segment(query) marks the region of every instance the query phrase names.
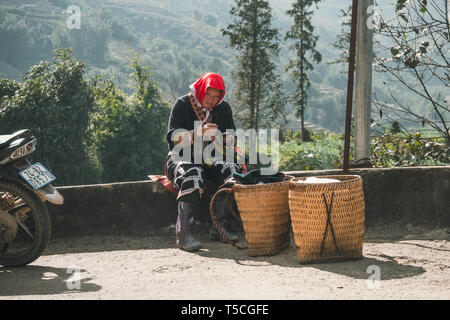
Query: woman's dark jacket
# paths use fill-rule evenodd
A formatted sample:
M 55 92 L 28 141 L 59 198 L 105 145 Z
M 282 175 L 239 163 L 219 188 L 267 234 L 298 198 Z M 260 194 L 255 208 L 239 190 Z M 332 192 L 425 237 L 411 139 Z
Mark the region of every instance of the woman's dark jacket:
M 173 105 L 168 124 L 167 140 L 169 149 L 170 151 L 175 146 L 171 138 L 173 132 L 177 129 L 185 129 L 189 131 L 194 129 L 194 121 L 199 121 L 194 110 L 192 108 L 188 95 L 184 95 L 176 100 Z M 226 132 L 227 129 L 237 130 L 236 129 L 233 119 L 231 107 L 227 102 L 223 101 L 215 107 L 214 107 L 209 118 L 208 122 L 216 124 L 221 132 Z

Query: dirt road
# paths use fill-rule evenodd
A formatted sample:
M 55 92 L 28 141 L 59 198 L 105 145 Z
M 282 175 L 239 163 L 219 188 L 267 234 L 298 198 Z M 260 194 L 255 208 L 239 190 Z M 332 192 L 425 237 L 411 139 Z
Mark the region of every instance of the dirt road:
M 450 246 L 448 229 L 421 230 L 410 227 L 402 232 L 381 227 L 366 230 L 364 246 L 364 256 L 363 260 L 303 265 L 298 262 L 294 243 L 277 255 L 268 257 L 249 257 L 246 250 L 239 250 L 228 245 L 202 238 L 205 248 L 196 253 L 188 253 L 175 248 L 174 236 L 170 235 L 143 237 L 92 237 L 52 240 L 45 254 L 29 266 L 17 268 L 0 268 L 0 300 L 17 299 L 141 299 L 169 300 L 176 299 L 274 299 L 278 300 L 309 299 L 450 299 Z

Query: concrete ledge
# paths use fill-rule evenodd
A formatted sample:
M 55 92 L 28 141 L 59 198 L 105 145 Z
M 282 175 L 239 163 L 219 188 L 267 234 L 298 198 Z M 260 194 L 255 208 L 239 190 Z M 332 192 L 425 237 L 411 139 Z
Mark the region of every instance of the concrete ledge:
M 169 225 L 176 218 L 177 206 L 175 196 L 164 188 L 159 182 L 142 181 L 134 182 L 62 187 L 57 188 L 64 198 L 64 204 L 60 207 L 48 203 L 48 207 L 52 222 L 52 238 L 88 235 L 135 235 L 142 234 L 151 230 Z
M 140 181 L 94 185 L 57 187 L 66 200 L 63 206 L 48 205 L 52 223 L 52 237 L 57 238 L 90 235 L 147 235 L 175 224 L 177 212 L 176 198 L 158 182 Z M 424 167 L 353 169 L 349 173 L 359 175 L 363 178 L 366 209 L 366 226 L 400 223 L 433 227 L 450 227 L 450 165 L 440 167 Z M 286 173 L 297 177 L 342 174 L 342 170 L 322 170 L 318 171 L 295 171 Z M 208 203 L 210 195 L 201 200 L 202 211 L 197 219 L 205 224 L 210 221 Z

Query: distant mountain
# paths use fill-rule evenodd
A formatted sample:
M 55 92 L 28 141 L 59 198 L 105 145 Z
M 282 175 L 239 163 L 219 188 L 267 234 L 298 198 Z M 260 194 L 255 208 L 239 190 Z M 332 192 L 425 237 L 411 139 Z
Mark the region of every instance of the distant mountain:
M 52 59 L 52 50 L 60 46 L 72 47 L 76 58 L 86 62 L 89 77 L 99 73 L 114 78 L 115 83 L 124 90 L 128 90 L 131 57 L 139 52 L 141 61 L 150 66 L 165 97 L 170 100 L 186 92 L 189 84 L 207 71 L 219 72 L 224 76 L 228 89 L 227 99 L 233 100 L 234 83 L 232 73 L 235 68 L 234 51 L 228 47 L 227 38 L 223 37 L 220 29 L 226 26 L 232 19 L 229 12 L 234 0 L 80 0 L 76 2 L 81 11 L 80 29 L 69 29 L 66 25 L 72 14 L 66 11 L 73 1 L 63 0 L 0 0 L 0 75 L 19 80 L 25 71 L 42 60 Z M 326 64 L 339 54 L 330 47 L 340 29 L 340 10 L 348 7 L 350 0 L 326 0 L 319 3 L 313 18 L 313 23 L 319 36 L 318 50 L 322 53 L 323 62 L 317 65 L 311 75 L 310 103 L 306 115 L 309 120 L 335 131 L 342 131 L 345 107 L 346 78 L 344 66 Z M 270 0 L 274 16 L 273 25 L 279 28 L 283 37 L 290 26 L 292 20 L 286 13 L 293 1 L 285 0 Z M 284 71 L 284 67 L 291 54 L 283 43 L 281 57 L 276 59 L 286 91 L 292 91 L 293 82 Z M 289 119 L 295 120 L 292 111 Z
M 17 78 L 32 65 L 44 58 L 51 58 L 51 50 L 60 45 L 72 45 L 75 49 L 76 57 L 86 61 L 91 72 L 103 71 L 117 74 L 124 71 L 123 65 L 128 55 L 141 50 L 141 58 L 150 63 L 159 80 L 168 81 L 168 71 L 180 65 L 186 65 L 187 71 L 193 72 L 192 79 L 209 67 L 228 74 L 234 66 L 233 52 L 227 45 L 227 39 L 222 36 L 220 30 L 232 20 L 229 11 L 234 1 L 230 0 L 167 0 L 163 1 L 149 0 L 89 0 L 76 1 L 81 9 L 81 30 L 67 30 L 66 23 L 70 16 L 66 11 L 71 2 L 66 0 L 18 0 L 14 1 L 0 0 L 0 10 L 27 29 L 32 31 L 33 35 L 29 39 L 13 38 L 7 39 L 0 37 L 0 42 L 10 41 L 27 42 L 28 48 L 38 47 L 42 50 L 30 50 L 21 53 L 21 64 L 8 58 L 7 54 L 0 54 L 0 62 L 3 63 L 0 74 Z M 343 1 L 329 0 L 319 5 L 319 9 L 313 18 L 320 38 L 319 45 L 325 57 L 332 56 L 329 43 L 334 41 L 338 27 L 337 21 L 340 9 L 347 6 Z M 90 54 L 82 54 L 83 50 L 77 50 L 79 46 L 86 46 L 82 37 L 88 38 L 86 29 L 98 27 L 103 21 L 112 25 L 109 31 L 101 35 L 105 38 L 107 48 L 104 58 Z M 290 1 L 285 0 L 279 1 L 272 0 L 274 23 L 284 35 L 291 22 L 286 13 L 290 6 Z M 3 42 L 0 50 L 6 50 L 7 46 Z M 6 65 L 11 65 L 17 72 L 8 69 Z M 9 27 L 0 23 L 4 29 L 12 29 Z M 94 52 L 99 55 L 103 52 Z

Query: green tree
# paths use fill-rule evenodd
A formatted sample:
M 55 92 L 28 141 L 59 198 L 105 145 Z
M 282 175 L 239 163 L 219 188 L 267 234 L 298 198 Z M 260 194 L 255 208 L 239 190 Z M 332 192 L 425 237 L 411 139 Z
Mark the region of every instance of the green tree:
M 236 0 L 229 13 L 233 16 L 233 21 L 222 31 L 223 35 L 228 36 L 230 46 L 236 49 L 239 53 L 237 57 L 238 67 L 236 74 L 236 101 L 237 118 L 248 128 L 256 128 L 267 125 L 270 121 L 267 115 L 278 115 L 277 119 L 285 117 L 285 111 L 281 96 L 282 92 L 279 77 L 275 74 L 276 68 L 270 57 L 279 55 L 279 30 L 271 27 L 272 12 L 268 2 L 259 0 Z M 273 88 L 278 88 L 274 92 Z
M 0 102 L 3 96 L 4 97 L 10 97 L 14 95 L 16 91 L 20 88 L 20 83 L 17 82 L 12 80 L 0 78 Z
M 298 0 L 292 4 L 291 9 L 286 13 L 293 18 L 294 22 L 290 29 L 285 35 L 285 39 L 295 41 L 289 48 L 295 53 L 295 59 L 289 61 L 286 67 L 286 71 L 291 71 L 293 80 L 297 83 L 293 94 L 291 98 L 292 102 L 296 105 L 296 116 L 301 118 L 301 127 L 303 140 L 307 141 L 310 139 L 304 125 L 304 111 L 307 105 L 307 90 L 310 86 L 310 81 L 308 76 L 308 72 L 313 70 L 313 63 L 317 63 L 321 62 L 322 58 L 321 54 L 315 49 L 317 43 L 318 37 L 314 35 L 314 28 L 311 23 L 311 18 L 313 11 L 309 9 L 313 4 L 317 4 L 321 0 Z
M 349 5 L 346 10 L 341 9 L 341 15 L 342 21 L 340 31 L 337 35 L 337 39 L 333 44 L 332 42 L 332 47 L 338 51 L 339 51 L 339 57 L 327 63 L 330 64 L 341 64 L 346 65 L 349 61 L 350 35 L 351 23 L 352 9 L 352 5 Z
M 97 108 L 92 123 L 96 157 L 102 168 L 102 182 L 110 182 L 140 180 L 145 179 L 146 174 L 162 173 L 167 154 L 166 131 L 166 126 L 170 111 L 170 105 L 162 99 L 156 82 L 152 79 L 153 75 L 146 66 L 141 65 L 137 56 L 132 59 L 133 72 L 131 77 L 135 93 L 129 96 L 116 88 L 111 80 L 96 79 L 95 96 Z
M 45 164 L 57 177 L 56 184 L 62 185 L 88 183 L 95 182 L 95 172 L 91 171 L 92 166 L 88 156 L 86 147 L 89 143 L 89 136 L 88 132 L 89 118 L 94 106 L 94 96 L 88 81 L 84 78 L 85 68 L 84 63 L 72 59 L 72 52 L 67 49 L 59 49 L 54 51 L 54 60 L 50 62 L 43 62 L 34 66 L 24 75 L 22 84 L 0 81 L 12 89 L 16 89 L 14 94 L 2 89 L 6 94 L 0 99 L 0 120 L 1 126 L 0 133 L 7 134 L 20 129 L 28 128 L 38 139 L 38 144 L 33 157 Z

